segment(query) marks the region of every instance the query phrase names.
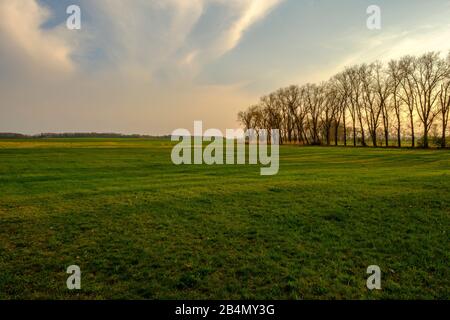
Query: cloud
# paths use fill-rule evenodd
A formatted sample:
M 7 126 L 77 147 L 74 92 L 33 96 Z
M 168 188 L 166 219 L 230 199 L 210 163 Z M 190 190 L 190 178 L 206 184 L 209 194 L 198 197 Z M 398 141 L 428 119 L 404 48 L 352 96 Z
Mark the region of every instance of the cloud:
M 234 85 L 197 85 L 192 77 L 206 61 L 201 54 L 216 46 L 217 42 L 213 41 L 190 47 L 190 38 L 197 24 L 204 15 L 207 6 L 223 0 L 134 0 L 130 2 L 119 0 L 106 0 L 102 1 L 78 0 L 82 13 L 82 28 L 79 32 L 65 29 L 66 12 L 61 7 L 45 6 L 38 0 L 0 0 L 0 95 L 3 101 L 0 105 L 0 130 L 30 133 L 72 131 L 111 131 L 162 134 L 170 133 L 174 128 L 190 125 L 194 120 L 202 119 L 211 127 L 223 128 L 235 126 L 235 113 L 254 99 Z M 232 17 L 237 20 L 245 13 L 237 6 L 222 2 L 233 12 Z M 226 34 L 229 26 L 227 25 L 211 38 L 222 40 L 222 32 Z M 59 22 L 49 27 L 43 27 L 49 19 Z M 248 28 L 257 19 L 253 18 L 241 30 Z M 188 50 L 184 60 L 180 54 L 184 48 Z
M 282 0 L 249 0 L 247 1 L 239 1 L 244 4 L 240 8 L 240 12 L 239 17 L 225 33 L 225 34 L 221 48 L 223 53 L 233 49 L 238 44 L 242 37 L 243 33 L 255 23 L 262 19 L 274 8 L 282 2 Z
M 420 55 L 432 51 L 440 52 L 446 54 L 450 48 L 450 43 L 447 41 L 450 37 L 450 29 L 445 25 L 438 25 L 426 24 L 411 30 L 400 32 L 395 30 L 391 30 L 369 36 L 366 34 L 358 36 L 354 36 L 352 47 L 355 48 L 355 52 L 347 56 L 337 65 L 336 69 L 341 69 L 347 66 L 365 62 L 371 62 L 376 60 L 380 60 L 386 62 L 392 59 L 397 59 L 405 55 Z
M 121 0 L 108 0 L 95 2 L 83 0 L 83 8 L 90 11 L 95 18 L 89 30 L 92 34 L 85 38 L 84 48 L 95 52 L 96 47 L 105 53 L 106 60 L 126 71 L 132 69 L 136 70 L 140 69 L 156 79 L 162 75 L 174 74 L 176 79 L 187 72 L 194 74 L 204 65 L 218 58 L 225 53 L 235 48 L 241 40 L 244 33 L 253 25 L 262 19 L 283 0 L 156 0 L 152 1 L 136 0 L 132 2 L 125 2 Z M 207 41 L 195 42 L 196 27 L 208 12 L 208 8 L 215 5 L 223 7 L 218 18 L 226 22 L 219 29 L 212 25 L 216 21 L 210 21 L 205 30 L 211 33 Z
M 74 66 L 70 57 L 73 48 L 69 44 L 64 37 L 61 36 L 61 29 L 56 29 L 43 31 L 40 26 L 49 18 L 50 14 L 48 10 L 43 7 L 39 6 L 35 0 L 11 0 L 0 2 L 0 37 L 9 44 L 10 48 L 15 52 L 10 55 L 22 54 L 33 63 L 39 63 L 61 71 L 72 71 Z
M 40 63 L 59 71 L 72 71 L 76 69 L 91 72 L 114 68 L 117 72 L 151 78 L 155 81 L 175 80 L 181 77 L 183 81 L 194 78 L 196 73 L 205 65 L 234 49 L 240 42 L 245 32 L 262 19 L 283 0 L 137 0 L 131 2 L 120 0 L 105 0 L 101 1 L 79 0 L 82 11 L 83 23 L 81 32 L 73 32 L 66 30 L 64 22 L 51 29 L 41 28 L 54 12 L 50 12 L 51 6 L 42 6 L 38 0 L 10 0 L 0 2 L 0 31 L 9 45 L 14 44 L 18 53 L 29 59 L 29 63 Z M 220 17 L 224 22 L 220 28 L 211 28 L 215 21 L 210 21 L 206 28 L 211 34 L 208 41 L 196 42 L 192 40 L 195 35 L 195 27 L 204 18 L 208 8 L 214 5 L 221 6 Z M 57 12 L 64 17 L 60 21 L 65 22 L 65 12 Z M 86 21 L 87 16 L 92 17 Z

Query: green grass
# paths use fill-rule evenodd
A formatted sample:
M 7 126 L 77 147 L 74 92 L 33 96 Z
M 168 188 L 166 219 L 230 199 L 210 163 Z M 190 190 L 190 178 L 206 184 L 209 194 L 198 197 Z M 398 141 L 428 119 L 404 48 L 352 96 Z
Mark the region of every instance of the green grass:
M 170 159 L 172 142 L 131 139 L 57 139 L 53 140 L 0 140 L 0 299 L 53 299 L 295 299 L 450 299 L 449 255 L 450 205 L 450 151 L 442 151 L 348 148 L 333 148 L 281 146 L 280 172 L 277 176 L 265 177 L 259 175 L 260 166 L 173 166 Z M 66 287 L 66 268 L 74 263 L 82 269 L 82 291 L 69 291 Z M 371 292 L 366 289 L 367 267 L 374 264 L 383 270 L 381 291 Z

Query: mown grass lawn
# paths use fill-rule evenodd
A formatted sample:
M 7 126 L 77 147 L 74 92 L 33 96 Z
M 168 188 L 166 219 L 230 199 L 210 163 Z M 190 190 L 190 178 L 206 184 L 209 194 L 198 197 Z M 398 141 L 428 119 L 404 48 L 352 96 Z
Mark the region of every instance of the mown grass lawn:
M 173 166 L 170 159 L 171 142 L 127 139 L 58 139 L 54 140 L 0 140 L 0 298 L 113 299 L 329 299 L 382 299 L 450 298 L 449 252 L 450 208 L 450 151 L 307 147 L 285 146 L 281 148 L 280 174 L 270 177 L 259 176 L 259 166 Z M 66 287 L 66 268 L 73 264 L 80 265 L 82 273 L 82 291 L 69 291 Z M 381 291 L 369 292 L 366 287 L 367 267 L 376 264 L 383 270 Z

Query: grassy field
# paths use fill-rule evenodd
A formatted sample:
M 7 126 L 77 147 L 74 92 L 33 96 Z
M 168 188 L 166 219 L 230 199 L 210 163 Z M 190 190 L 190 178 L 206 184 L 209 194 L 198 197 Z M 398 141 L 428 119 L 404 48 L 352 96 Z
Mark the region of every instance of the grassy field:
M 450 208 L 450 151 L 304 147 L 281 146 L 280 173 L 274 177 L 261 177 L 257 166 L 173 166 L 170 159 L 171 142 L 127 139 L 56 139 L 52 140 L 0 140 L 0 298 L 112 299 L 242 299 L 383 299 L 450 298 L 449 252 Z M 369 292 L 366 287 L 366 268 L 374 263 L 383 270 L 381 291 Z M 74 263 L 82 269 L 82 291 L 69 291 L 66 287 L 66 268 Z

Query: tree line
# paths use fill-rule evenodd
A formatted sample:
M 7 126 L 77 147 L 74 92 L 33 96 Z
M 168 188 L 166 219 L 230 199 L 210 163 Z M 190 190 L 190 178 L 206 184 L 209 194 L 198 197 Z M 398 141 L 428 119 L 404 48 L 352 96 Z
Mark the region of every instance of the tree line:
M 408 142 L 408 146 L 428 148 L 432 142 L 441 147 L 446 147 L 446 139 L 450 109 L 450 52 L 445 59 L 437 52 L 431 52 L 418 56 L 409 55 L 383 63 L 379 61 L 346 67 L 343 71 L 335 75 L 328 80 L 319 84 L 292 85 L 278 90 L 262 97 L 259 102 L 238 114 L 238 121 L 247 129 L 253 129 L 257 132 L 261 129 L 280 129 L 280 143 L 297 143 L 307 145 L 324 145 L 383 146 L 391 146 L 402 147 L 402 143 Z
M 170 139 L 169 135 L 158 136 L 135 134 L 108 133 L 87 132 L 61 133 L 43 133 L 32 135 L 23 134 L 19 133 L 5 132 L 0 132 L 0 139 L 38 139 L 61 138 L 135 138 L 158 139 Z

